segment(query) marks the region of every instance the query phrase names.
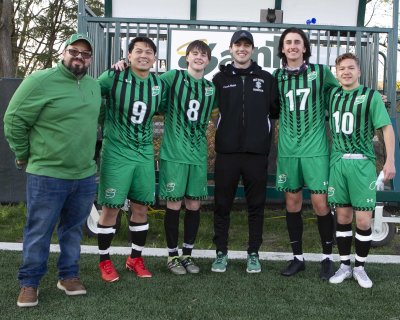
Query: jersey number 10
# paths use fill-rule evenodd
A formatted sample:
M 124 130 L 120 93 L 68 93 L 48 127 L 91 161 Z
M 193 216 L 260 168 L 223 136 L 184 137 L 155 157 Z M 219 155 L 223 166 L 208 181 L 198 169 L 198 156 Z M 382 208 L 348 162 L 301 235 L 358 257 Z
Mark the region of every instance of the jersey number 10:
M 340 113 L 341 112 L 337 111 L 332 114 L 335 126 L 335 132 L 338 133 L 342 132 L 345 134 L 351 134 L 353 133 L 354 119 L 354 115 L 350 112 L 344 112 L 341 119 L 340 118 Z

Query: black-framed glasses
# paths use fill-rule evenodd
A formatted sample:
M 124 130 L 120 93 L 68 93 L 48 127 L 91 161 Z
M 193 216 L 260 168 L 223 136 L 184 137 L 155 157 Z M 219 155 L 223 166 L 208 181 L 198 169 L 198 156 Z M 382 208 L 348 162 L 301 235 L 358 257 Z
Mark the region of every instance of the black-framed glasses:
M 92 57 L 92 53 L 87 51 L 81 51 L 74 49 L 66 49 L 71 56 L 76 57 L 77 57 L 80 53 L 83 59 L 88 59 Z

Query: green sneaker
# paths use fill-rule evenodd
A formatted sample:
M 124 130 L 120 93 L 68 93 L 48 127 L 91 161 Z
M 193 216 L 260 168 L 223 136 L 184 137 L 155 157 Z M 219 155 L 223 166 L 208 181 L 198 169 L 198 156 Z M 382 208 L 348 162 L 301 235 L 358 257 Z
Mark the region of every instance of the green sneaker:
M 259 260 L 259 255 L 256 253 L 250 253 L 252 254 L 248 254 L 247 261 L 247 270 L 246 268 L 247 273 L 260 273 L 261 271 L 261 264 Z
M 216 272 L 221 272 L 221 273 L 226 271 L 226 267 L 228 263 L 228 259 L 227 255 L 222 253 L 223 252 L 219 252 L 218 251 L 216 260 L 212 263 L 212 266 L 211 271 Z
M 194 259 L 190 256 L 182 256 L 181 263 L 182 266 L 186 269 L 187 273 L 196 274 L 200 272 L 200 268 L 195 264 Z
M 167 266 L 168 268 L 173 274 L 178 275 L 183 275 L 187 273 L 185 267 L 182 266 L 180 258 L 177 255 L 176 257 L 168 258 Z

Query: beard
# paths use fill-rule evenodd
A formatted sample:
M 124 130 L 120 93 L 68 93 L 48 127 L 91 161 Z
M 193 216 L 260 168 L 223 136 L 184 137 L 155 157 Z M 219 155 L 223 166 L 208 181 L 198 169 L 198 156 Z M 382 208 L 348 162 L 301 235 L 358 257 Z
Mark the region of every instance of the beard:
M 70 62 L 63 61 L 64 66 L 72 73 L 78 78 L 82 78 L 87 72 L 88 68 L 85 64 L 84 60 L 83 62 L 83 65 L 78 65 L 74 64 L 75 60 L 79 60 L 81 61 L 83 60 L 76 58 L 74 58 L 69 61 Z

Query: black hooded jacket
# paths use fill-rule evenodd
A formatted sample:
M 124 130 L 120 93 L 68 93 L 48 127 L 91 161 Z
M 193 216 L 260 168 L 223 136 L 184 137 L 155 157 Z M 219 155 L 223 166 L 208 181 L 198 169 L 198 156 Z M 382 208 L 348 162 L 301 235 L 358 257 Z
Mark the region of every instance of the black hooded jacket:
M 279 114 L 278 95 L 276 81 L 271 74 L 263 70 L 256 62 L 252 62 L 251 66 L 247 69 L 237 69 L 231 64 L 224 66 L 220 66 L 220 71 L 214 76 L 213 81 L 216 86 L 217 96 L 217 103 L 220 113 L 215 141 L 215 149 L 217 153 L 247 153 L 264 154 L 268 155 L 270 147 L 271 131 L 271 127 L 270 118 L 277 118 Z

